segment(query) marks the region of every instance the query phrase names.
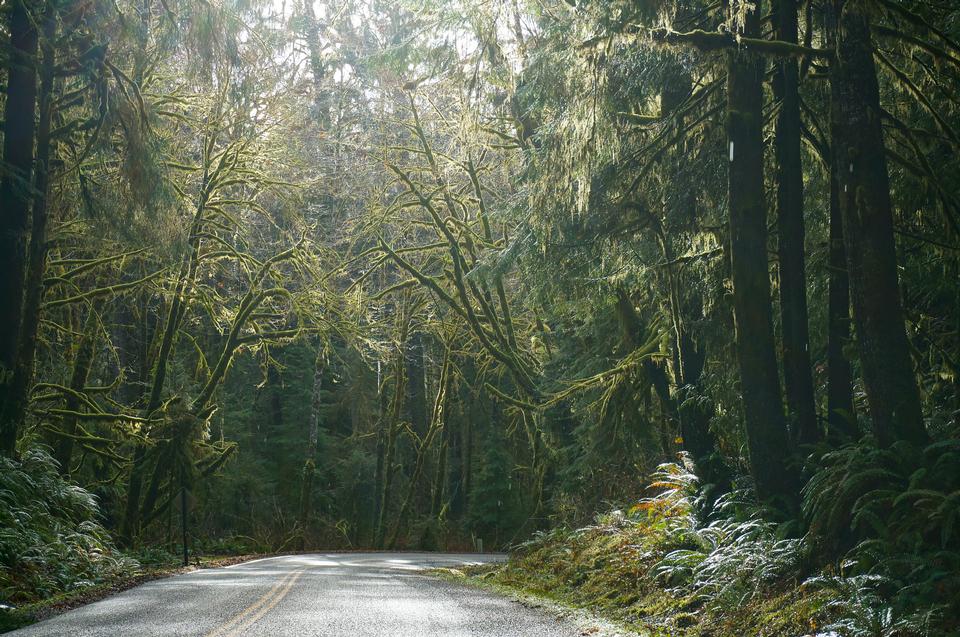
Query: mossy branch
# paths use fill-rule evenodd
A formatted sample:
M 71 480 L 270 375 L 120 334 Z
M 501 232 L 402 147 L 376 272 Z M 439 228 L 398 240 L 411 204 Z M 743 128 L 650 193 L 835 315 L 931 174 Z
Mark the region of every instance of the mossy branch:
M 656 29 L 651 32 L 652 39 L 656 42 L 675 45 L 688 45 L 705 52 L 732 49 L 744 49 L 765 55 L 778 56 L 782 57 L 789 56 L 821 58 L 828 59 L 833 56 L 833 50 L 813 48 L 785 41 L 742 37 L 738 38 L 728 32 L 714 32 L 697 29 L 689 32 L 678 32 L 665 29 Z
M 898 0 L 879 0 L 880 4 L 892 12 L 900 16 L 910 23 L 934 35 L 948 47 L 958 53 L 960 53 L 960 46 L 956 43 L 944 32 L 930 24 L 925 18 L 911 11 L 907 8 Z
M 67 280 L 75 277 L 99 266 L 121 260 L 144 253 L 147 249 L 140 249 L 129 251 L 101 258 L 91 259 L 56 260 L 48 262 L 48 268 L 54 268 L 60 266 L 72 268 L 56 277 L 61 280 Z
M 424 274 L 388 246 L 381 236 L 378 239 L 381 249 L 399 266 L 410 274 L 425 287 L 433 292 L 447 305 L 460 316 L 466 319 L 466 313 L 456 300 L 440 287 L 438 283 L 432 278 Z
M 81 412 L 65 409 L 55 408 L 39 411 L 34 411 L 39 415 L 50 415 L 60 417 L 69 417 L 74 418 L 80 421 L 99 422 L 130 422 L 140 424 L 149 424 L 154 422 L 158 422 L 158 419 L 135 416 L 127 414 L 118 414 L 99 411 L 97 412 Z
M 48 310 L 66 305 L 90 300 L 96 298 L 115 295 L 140 286 L 159 277 L 161 275 L 166 272 L 166 268 L 157 271 L 137 280 L 105 287 L 97 288 L 72 296 L 53 300 L 46 302 L 43 306 L 44 310 Z
M 960 144 L 960 137 L 943 116 L 938 108 L 933 105 L 928 98 L 920 88 L 916 86 L 908 76 L 899 69 L 879 51 L 875 51 L 875 57 L 892 73 L 899 83 L 907 89 L 935 121 L 939 129 L 948 137 L 955 147 Z
M 947 62 L 960 69 L 960 59 L 952 54 L 948 50 L 936 46 L 930 42 L 895 29 L 879 25 L 873 27 L 873 31 L 879 35 L 896 39 L 921 49 L 933 56 L 937 60 L 942 60 Z

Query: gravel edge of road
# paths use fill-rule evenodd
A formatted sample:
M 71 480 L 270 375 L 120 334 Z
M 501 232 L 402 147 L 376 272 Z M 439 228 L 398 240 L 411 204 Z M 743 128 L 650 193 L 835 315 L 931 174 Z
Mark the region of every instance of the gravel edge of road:
M 536 595 L 526 591 L 496 583 L 477 577 L 469 575 L 458 569 L 448 568 L 438 568 L 426 572 L 428 574 L 449 582 L 473 587 L 505 597 L 527 608 L 540 610 L 571 623 L 580 635 L 592 637 L 650 637 L 645 633 L 641 633 L 584 609 L 576 608 L 551 599 Z

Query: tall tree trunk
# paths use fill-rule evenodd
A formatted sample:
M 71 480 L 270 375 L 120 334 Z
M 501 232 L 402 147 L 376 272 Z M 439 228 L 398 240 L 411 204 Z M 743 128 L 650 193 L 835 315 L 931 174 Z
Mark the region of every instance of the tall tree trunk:
M 954 308 L 954 351 L 960 351 L 960 254 L 957 254 L 954 260 L 952 270 L 955 289 Z M 954 379 L 953 415 L 952 419 L 955 430 L 960 430 L 960 374 L 955 374 Z
M 466 516 L 470 511 L 473 495 L 474 461 L 474 454 L 476 445 L 475 424 L 483 418 L 478 395 L 478 390 L 468 387 L 465 393 L 469 397 L 469 401 L 461 433 L 461 457 L 459 482 L 460 486 L 460 516 Z M 471 381 L 476 381 L 477 377 L 475 365 L 470 363 Z
M 167 364 L 171 354 L 177 329 L 185 311 L 183 295 L 185 291 L 185 272 L 181 270 L 181 276 L 166 321 L 153 372 L 151 387 L 144 414 L 149 417 L 162 405 L 162 391 L 165 383 Z M 121 535 L 129 544 L 139 535 L 141 518 L 140 511 L 140 503 L 145 472 L 146 448 L 144 444 L 136 444 L 128 486 L 124 520 Z
M 152 374 L 152 380 L 144 412 L 144 416 L 151 417 L 161 405 L 168 363 L 171 356 L 178 329 L 186 312 L 186 295 L 193 281 L 199 256 L 199 239 L 196 239 L 189 255 L 182 265 L 174 295 L 166 319 Z M 146 447 L 142 444 L 136 444 L 128 486 L 124 520 L 121 534 L 128 543 L 133 541 L 139 534 L 141 521 L 140 502 L 145 474 Z M 191 234 L 194 237 L 202 215 L 202 208 L 198 208 Z
M 396 358 L 394 364 L 394 385 L 391 405 L 381 433 L 385 437 L 383 456 L 382 479 L 382 487 L 379 495 L 378 516 L 375 532 L 375 548 L 382 548 L 384 543 L 386 518 L 390 501 L 393 476 L 394 455 L 404 401 L 406 376 L 405 353 L 409 331 L 410 315 L 410 305 L 409 290 L 404 296 L 402 307 L 398 315 L 398 334 Z
M 844 350 L 850 342 L 850 307 L 849 288 L 842 222 L 838 168 L 835 160 L 831 157 L 829 230 L 828 285 L 827 397 L 827 415 L 828 437 L 834 445 L 856 439 L 858 432 L 852 394 L 852 369 Z
M 430 514 L 432 518 L 437 518 L 443 510 L 444 506 L 444 499 L 447 480 L 447 464 L 450 451 L 450 436 L 448 423 L 445 421 L 443 429 L 441 433 L 441 440 L 433 484 Z
M 146 447 L 142 444 L 135 444 L 123 515 L 120 526 L 120 534 L 122 541 L 128 545 L 132 544 L 139 533 L 140 527 L 139 506 L 145 469 Z M 139 43 L 138 52 L 134 59 L 135 66 L 133 76 L 139 85 L 143 78 L 146 58 L 142 53 L 146 51 L 150 35 L 152 1 L 143 0 L 140 12 L 141 29 L 139 35 Z M 140 373 L 137 381 L 142 384 L 142 389 L 136 392 L 138 404 L 146 397 L 147 403 L 145 412 L 149 414 L 155 407 L 151 407 L 153 390 L 148 398 L 146 391 L 149 375 L 149 363 L 147 353 L 150 347 L 144 337 L 140 342 L 141 348 Z M 148 304 L 144 303 L 142 307 L 144 313 L 140 325 L 144 328 L 140 335 L 145 336 L 147 321 L 146 315 Z M 165 343 L 161 343 L 161 350 L 165 348 Z M 194 226 L 198 222 L 195 217 Z M 165 333 L 164 341 L 168 340 Z M 164 367 L 157 371 L 164 371 Z M 167 325 L 165 332 L 169 330 Z
M 700 382 L 705 357 L 689 330 L 689 324 L 703 313 L 702 297 L 695 293 L 688 299 L 683 299 L 681 269 L 676 265 L 675 254 L 666 228 L 668 219 L 677 219 L 684 223 L 693 223 L 697 215 L 697 192 L 682 181 L 681 174 L 685 151 L 682 144 L 673 160 L 671 181 L 665 187 L 662 218 L 654 218 L 658 243 L 663 257 L 667 300 L 671 322 L 671 361 L 675 391 L 673 398 L 683 447 L 693 461 L 700 480 L 707 514 L 719 496 L 729 491 L 731 486 L 729 472 L 719 452 L 715 435 L 710 428 L 713 406 Z M 678 73 L 667 77 L 661 92 L 661 117 L 672 115 L 676 120 L 673 125 L 681 129 L 684 121 L 675 112 L 691 94 L 692 79 L 687 69 L 680 69 Z M 674 200 L 679 202 L 675 210 L 671 210 L 670 205 Z
M 831 106 L 835 135 L 833 152 L 836 161 L 853 315 L 863 380 L 874 433 L 879 444 L 887 446 L 900 439 L 922 444 L 927 440 L 917 383 L 910 355 L 899 289 L 889 181 L 881 123 L 881 106 L 867 9 L 862 2 L 837 0 L 838 30 L 836 44 L 836 61 L 831 72 Z
M 188 310 L 188 295 L 192 290 L 200 260 L 201 239 L 200 230 L 203 226 L 206 203 L 211 193 L 207 181 L 210 167 L 206 165 L 196 208 L 189 232 L 189 251 L 181 263 L 173 296 L 165 321 L 152 373 L 149 392 L 144 412 L 144 416 L 151 417 L 161 405 L 168 367 L 180 326 Z M 140 501 L 145 470 L 146 449 L 143 444 L 136 444 L 128 486 L 124 519 L 121 529 L 121 536 L 130 544 L 139 534 L 141 521 Z
M 322 346 L 316 358 L 311 403 L 311 407 L 308 434 L 308 444 L 302 472 L 302 479 L 299 512 L 299 526 L 300 530 L 299 549 L 304 550 L 312 503 L 312 492 L 316 470 L 315 464 L 318 445 L 320 420 L 322 408 L 324 374 L 326 369 L 326 358 Z
M 736 49 L 727 52 L 727 128 L 729 139 L 729 231 L 736 346 L 744 408 L 747 445 L 757 493 L 762 501 L 792 505 L 798 494 L 792 463 L 791 448 L 783 414 L 772 324 L 767 251 L 767 226 L 763 170 L 762 109 L 764 66 L 760 57 L 745 49 Z M 760 2 L 756 7 L 746 15 L 743 36 L 760 37 Z
M 327 94 L 323 84 L 326 74 L 326 67 L 322 58 L 323 48 L 320 38 L 320 27 L 315 14 L 312 0 L 304 0 L 303 5 L 303 13 L 305 24 L 305 38 L 308 46 L 309 60 L 314 86 L 314 99 L 315 117 L 322 130 L 329 129 L 331 123 L 330 118 L 330 109 Z
M 801 444 L 814 444 L 820 437 L 816 414 L 810 361 L 804 247 L 803 177 L 801 151 L 801 130 L 798 64 L 794 56 L 783 56 L 777 59 L 773 86 L 775 99 L 779 102 L 774 141 L 777 164 L 777 215 L 780 307 L 782 332 L 782 356 L 785 396 L 795 441 Z M 797 0 L 774 0 L 775 32 L 778 40 L 793 43 L 798 42 Z
M 27 409 L 32 386 L 41 306 L 44 288 L 43 284 L 47 255 L 47 229 L 49 212 L 50 165 L 52 145 L 50 133 L 53 110 L 55 55 L 54 43 L 57 27 L 57 16 L 52 5 L 48 5 L 43 18 L 43 37 L 41 42 L 42 60 L 40 80 L 39 108 L 40 112 L 36 144 L 36 160 L 33 195 L 32 219 L 26 276 L 24 284 L 25 293 L 22 311 L 16 364 L 11 392 L 7 403 L 3 406 L 5 419 L 18 425 L 23 422 Z
M 156 332 L 158 321 L 154 309 L 158 307 L 158 301 L 151 292 L 143 290 L 136 295 L 136 302 L 118 304 L 114 321 L 119 327 L 115 342 L 120 366 L 123 371 L 123 382 L 120 389 L 121 400 L 129 409 L 142 410 L 150 372 L 149 363 L 149 351 L 152 337 Z M 115 505 L 123 496 L 112 488 L 101 488 L 98 494 L 103 505 L 102 510 L 111 519 L 119 517 L 110 527 L 120 526 L 123 532 L 126 511 Z M 113 471 L 112 465 L 105 461 L 95 465 L 94 474 L 98 482 L 106 483 Z M 142 267 L 124 276 L 130 280 L 142 278 L 144 272 Z M 138 449 L 144 449 L 139 444 L 134 452 L 134 461 L 137 462 Z M 168 517 L 168 522 L 172 524 L 172 517 Z
M 397 354 L 401 361 L 395 367 L 394 393 L 390 410 L 386 420 L 383 424 L 384 448 L 383 455 L 382 486 L 379 494 L 378 517 L 375 532 L 375 548 L 383 548 L 386 528 L 386 518 L 392 493 L 392 486 L 394 471 L 394 456 L 396 448 L 396 440 L 399 432 L 400 414 L 403 402 L 404 384 L 404 376 L 401 354 Z
M 275 365 L 269 364 L 267 372 L 267 381 L 269 388 L 270 395 L 269 400 L 269 431 L 266 432 L 265 439 L 261 442 L 268 442 L 271 437 L 280 431 L 283 424 L 283 406 L 282 402 L 283 384 L 282 378 L 280 373 Z M 318 390 L 315 384 L 314 391 Z
M 37 83 L 37 62 L 38 34 L 35 17 L 30 10 L 36 3 L 23 0 L 13 0 L 8 8 L 8 30 L 10 39 L 4 119 L 3 175 L 0 181 L 0 273 L 0 323 L 3 327 L 0 337 L 0 454 L 13 455 L 21 423 L 7 408 L 12 398 L 22 316 L 28 235 L 34 153 Z
M 414 431 L 421 437 L 425 435 L 429 425 L 428 421 L 426 389 L 426 378 L 424 360 L 423 335 L 418 331 L 412 331 L 406 346 L 406 402 L 405 415 L 408 419 Z
M 70 473 L 70 465 L 78 422 L 78 418 L 75 414 L 80 410 L 81 405 L 77 395 L 83 391 L 93 364 L 99 316 L 92 306 L 88 311 L 82 335 L 76 353 L 69 387 L 73 393 L 67 395 L 65 402 L 65 409 L 72 414 L 64 417 L 62 429 L 63 435 L 58 440 L 54 450 L 54 455 L 60 466 L 61 474 L 66 475 Z
M 448 343 L 445 353 L 436 395 L 428 428 L 422 437 L 419 446 L 416 451 L 416 461 L 401 508 L 394 523 L 387 549 L 393 550 L 402 532 L 408 515 L 412 507 L 414 500 L 430 449 L 437 434 L 442 432 L 445 427 L 446 409 L 451 371 L 450 366 L 450 347 Z
M 463 485 L 465 453 L 465 433 L 468 416 L 470 389 L 466 379 L 470 377 L 471 358 L 465 357 L 461 362 L 461 367 L 464 380 L 458 384 L 456 400 L 457 410 L 455 419 L 451 413 L 444 431 L 447 447 L 446 474 L 444 480 L 448 510 L 447 516 L 454 520 L 459 519 L 465 511 L 464 485 Z
M 375 546 L 377 538 L 377 527 L 380 517 L 381 494 L 383 487 L 384 466 L 386 443 L 386 430 L 385 425 L 387 414 L 386 385 L 382 369 L 384 364 L 378 360 L 377 365 L 378 411 L 376 449 L 376 461 L 374 481 L 373 509 L 371 519 L 371 527 L 373 531 L 372 541 Z
M 697 468 L 708 515 L 719 497 L 729 492 L 732 487 L 730 471 L 719 449 L 716 436 L 710 428 L 710 422 L 714 414 L 715 407 L 701 381 L 706 355 L 689 332 L 685 332 L 678 344 L 684 358 L 683 375 L 680 381 L 677 398 L 684 450 L 689 452 Z M 702 301 L 698 297 L 697 302 L 702 306 Z
M 665 440 L 660 440 L 665 462 L 673 460 L 672 442 L 679 428 L 679 416 L 676 403 L 670 393 L 669 379 L 663 367 L 654 361 L 649 359 L 644 362 L 644 370 L 656 395 L 667 423 L 664 429 L 673 434 L 670 438 L 670 444 Z M 626 292 L 622 287 L 618 287 L 616 292 L 617 296 L 617 314 L 621 330 L 621 342 L 626 353 L 633 352 L 643 345 L 641 337 L 643 330 L 642 322 L 631 300 Z

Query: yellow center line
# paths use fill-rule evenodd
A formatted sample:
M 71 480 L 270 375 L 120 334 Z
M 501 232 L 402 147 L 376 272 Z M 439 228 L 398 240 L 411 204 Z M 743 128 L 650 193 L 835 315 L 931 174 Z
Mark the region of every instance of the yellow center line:
M 231 637 L 238 635 L 254 624 L 279 603 L 289 592 L 303 573 L 305 569 L 301 569 L 294 574 L 283 588 L 272 598 L 270 602 L 253 615 L 248 617 L 244 622 L 228 634 Z
M 270 590 L 251 605 L 219 626 L 204 635 L 207 637 L 226 637 L 234 626 L 245 619 L 249 615 L 256 612 L 259 608 L 271 602 L 278 593 L 281 599 L 289 590 L 289 586 L 284 587 L 288 584 L 296 581 L 305 569 L 301 569 L 297 571 L 290 572 L 274 585 Z M 270 609 L 271 607 L 276 604 L 271 604 Z

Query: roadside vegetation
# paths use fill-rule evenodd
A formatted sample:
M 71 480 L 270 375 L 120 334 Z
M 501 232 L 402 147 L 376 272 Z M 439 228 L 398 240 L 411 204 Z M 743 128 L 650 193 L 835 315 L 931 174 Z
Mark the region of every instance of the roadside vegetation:
M 175 547 L 159 548 L 119 549 L 102 522 L 95 495 L 62 478 L 55 460 L 41 449 L 34 449 L 15 460 L 0 457 L 0 601 L 0 632 L 32 623 L 47 616 L 100 598 L 149 580 L 183 571 L 187 568 L 221 566 L 253 556 L 240 543 L 199 547 L 201 554 L 193 554 L 190 567 L 184 567 Z
M 109 534 L 99 522 L 95 498 L 89 492 L 62 479 L 52 458 L 41 450 L 31 450 L 16 461 L 0 457 L 0 588 L 0 597 L 13 604 L 29 602 L 104 582 L 138 567 L 137 563 L 117 551 Z
M 559 527 L 542 533 L 514 548 L 509 564 L 473 568 L 469 575 L 479 584 L 540 596 L 592 611 L 648 635 L 728 636 L 839 635 L 855 637 L 906 637 L 954 634 L 958 626 L 956 553 L 932 543 L 926 550 L 904 549 L 903 541 L 913 534 L 937 533 L 936 522 L 904 510 L 899 542 L 887 533 L 864 532 L 865 538 L 838 561 L 825 563 L 818 556 L 817 533 L 792 538 L 783 527 L 768 522 L 748 490 L 734 491 L 720 501 L 712 520 L 697 519 L 697 478 L 681 465 L 662 465 L 650 490 L 656 494 L 625 510 L 616 509 L 597 516 L 592 524 L 578 528 Z M 881 499 L 889 495 L 882 489 L 867 494 L 866 499 Z M 809 493 L 808 505 L 825 494 Z

